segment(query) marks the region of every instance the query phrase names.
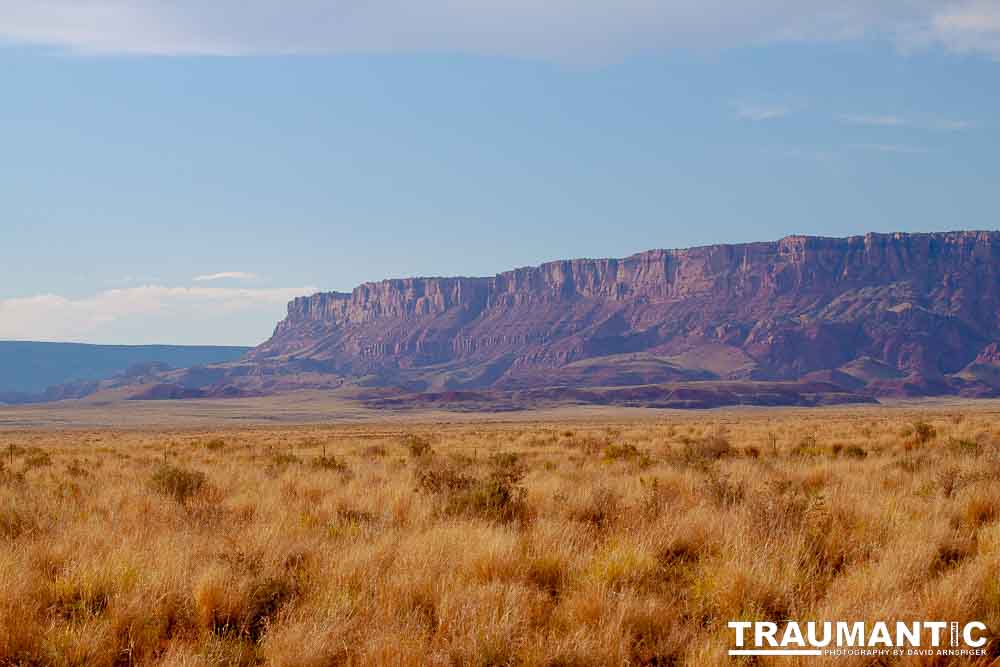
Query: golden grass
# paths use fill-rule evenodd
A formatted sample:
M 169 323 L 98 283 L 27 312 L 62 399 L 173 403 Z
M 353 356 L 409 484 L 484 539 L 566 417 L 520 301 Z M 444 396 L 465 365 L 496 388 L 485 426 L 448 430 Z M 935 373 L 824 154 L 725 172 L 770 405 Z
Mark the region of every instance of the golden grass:
M 156 431 L 122 430 L 8 432 L 0 443 L 0 664 L 79 665 L 161 664 L 168 665 L 612 665 L 727 664 L 731 635 L 725 623 L 737 619 L 981 620 L 996 634 L 1000 626 L 1000 416 L 957 408 L 940 411 L 703 413 L 641 421 L 295 426 Z M 797 664 L 794 658 L 764 658 L 754 664 Z M 836 658 L 837 665 L 871 664 L 860 658 Z M 1000 653 L 1000 643 L 992 640 L 989 661 Z

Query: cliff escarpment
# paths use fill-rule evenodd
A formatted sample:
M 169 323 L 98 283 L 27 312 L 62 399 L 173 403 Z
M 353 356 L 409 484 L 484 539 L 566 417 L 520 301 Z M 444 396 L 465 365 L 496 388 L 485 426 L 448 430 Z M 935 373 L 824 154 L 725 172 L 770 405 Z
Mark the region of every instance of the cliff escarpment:
M 331 292 L 293 300 L 271 339 L 250 353 L 249 362 L 268 369 L 261 373 L 304 372 L 338 376 L 378 386 L 403 386 L 421 390 L 522 389 L 555 386 L 614 386 L 693 381 L 790 381 L 818 378 L 875 395 L 959 393 L 991 396 L 995 391 L 992 368 L 1000 338 L 1000 232 L 949 232 L 926 234 L 870 234 L 842 239 L 794 236 L 779 241 L 644 252 L 623 259 L 567 260 L 476 278 L 410 278 L 363 284 L 349 293 Z

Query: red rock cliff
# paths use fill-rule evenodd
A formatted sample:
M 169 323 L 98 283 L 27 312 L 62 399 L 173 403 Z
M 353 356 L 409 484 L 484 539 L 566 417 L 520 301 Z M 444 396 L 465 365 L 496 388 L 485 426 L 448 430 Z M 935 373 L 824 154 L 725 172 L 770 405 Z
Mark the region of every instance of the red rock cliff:
M 930 234 L 871 234 L 843 239 L 794 236 L 774 242 L 649 251 L 621 259 L 559 261 L 482 278 L 415 278 L 367 283 L 348 293 L 323 293 L 294 300 L 272 338 L 253 352 L 253 359 L 307 358 L 333 373 L 376 376 L 390 382 L 401 377 L 418 377 L 447 386 L 518 386 L 570 381 L 586 359 L 603 369 L 603 380 L 615 384 L 624 359 L 634 365 L 638 355 L 662 360 L 661 373 L 709 373 L 721 377 L 791 379 L 816 370 L 841 368 L 867 358 L 905 375 L 931 379 L 959 372 L 988 345 L 1000 341 L 1000 232 L 950 232 Z

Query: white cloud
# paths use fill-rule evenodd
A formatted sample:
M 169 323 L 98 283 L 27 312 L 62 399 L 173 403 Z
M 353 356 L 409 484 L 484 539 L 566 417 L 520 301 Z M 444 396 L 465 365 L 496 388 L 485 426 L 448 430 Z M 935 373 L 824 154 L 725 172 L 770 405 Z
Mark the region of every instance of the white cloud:
M 204 275 L 200 275 L 193 278 L 194 282 L 204 282 L 224 280 L 256 280 L 258 276 L 254 273 L 238 271 L 230 271 Z
M 287 302 L 293 298 L 319 291 L 313 287 L 256 289 L 143 286 L 130 288 L 106 290 L 84 298 L 71 298 L 50 294 L 0 300 L 0 339 L 142 344 L 149 343 L 254 345 L 264 340 L 284 313 Z
M 975 128 L 975 123 L 969 121 L 943 118 L 938 116 L 904 117 L 893 115 L 854 114 L 837 115 L 839 121 L 850 124 L 883 127 L 902 127 L 934 130 L 955 131 Z
M 960 130 L 971 129 L 977 126 L 975 122 L 963 120 L 936 119 L 928 126 L 934 129 L 947 130 Z
M 883 153 L 896 154 L 916 154 L 927 153 L 928 149 L 919 146 L 915 146 L 899 144 L 859 144 L 854 147 L 865 150 Z
M 779 148 L 765 151 L 767 155 L 784 157 L 794 159 L 826 163 L 837 159 L 841 157 L 840 152 L 833 150 L 823 148 L 803 146 L 797 147 L 787 146 Z
M 838 117 L 841 121 L 851 124 L 892 127 L 905 125 L 904 121 L 899 116 L 885 115 L 880 116 L 876 115 L 850 115 L 842 115 Z
M 763 121 L 780 119 L 787 116 L 792 113 L 792 109 L 786 106 L 746 105 L 740 105 L 737 110 L 737 114 L 740 118 L 753 121 Z
M 1000 58 L 1000 4 L 994 0 L 974 0 L 969 2 L 958 3 L 939 12 L 934 15 L 931 26 L 925 39 L 940 42 L 953 51 L 968 53 L 975 52 L 987 53 L 996 58 Z
M 420 2 L 397 0 L 212 0 L 0 0 L 0 40 L 58 46 L 87 52 L 108 53 L 241 55 L 254 53 L 461 52 L 536 57 L 599 59 L 637 52 L 678 47 L 727 47 L 775 41 L 813 40 L 820 41 L 872 38 L 891 40 L 907 48 L 941 45 L 956 52 L 979 52 L 1000 58 L 1000 5 L 994 0 L 801 0 L 553 0 L 424 0 Z

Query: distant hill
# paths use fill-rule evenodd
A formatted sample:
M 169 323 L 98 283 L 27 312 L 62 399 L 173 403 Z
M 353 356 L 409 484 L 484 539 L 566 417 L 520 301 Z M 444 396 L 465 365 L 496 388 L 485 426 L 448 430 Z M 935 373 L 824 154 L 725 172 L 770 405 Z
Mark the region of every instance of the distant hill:
M 0 393 L 14 393 L 37 394 L 52 386 L 87 380 L 98 380 L 125 373 L 130 367 L 159 364 L 174 368 L 180 368 L 233 361 L 244 355 L 251 348 L 239 347 L 154 345 L 142 346 L 93 345 L 86 344 L 0 341 Z

